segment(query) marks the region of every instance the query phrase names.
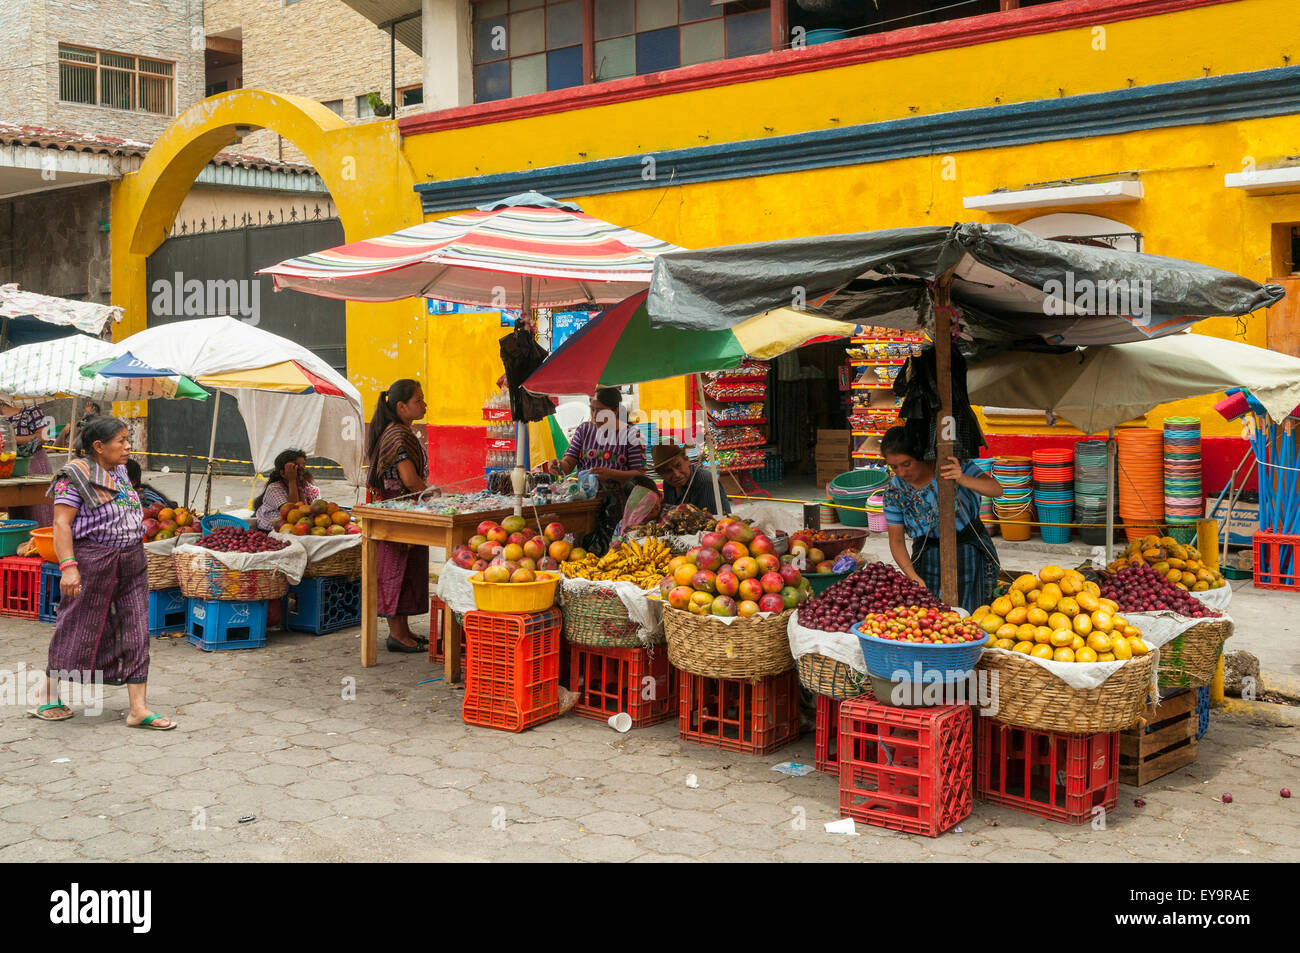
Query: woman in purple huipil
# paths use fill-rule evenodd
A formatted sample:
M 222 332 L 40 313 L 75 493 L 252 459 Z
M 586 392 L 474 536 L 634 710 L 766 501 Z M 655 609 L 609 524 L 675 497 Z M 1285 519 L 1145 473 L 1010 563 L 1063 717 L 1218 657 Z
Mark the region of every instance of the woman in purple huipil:
M 11 424 L 18 445 L 17 450 L 19 456 L 29 458 L 28 472 L 30 476 L 50 475 L 53 470 L 43 445 L 47 437 L 46 414 L 40 406 L 21 408 L 0 401 L 0 414 Z M 34 519 L 40 527 L 50 526 L 53 518 L 53 509 L 48 503 L 34 506 L 10 508 L 10 519 Z
M 126 423 L 114 417 L 98 417 L 84 422 L 76 444 L 77 456 L 56 473 L 49 492 L 54 504 L 54 545 L 61 572 L 61 601 L 49 652 L 44 702 L 28 713 L 45 721 L 59 721 L 72 717 L 73 711 L 57 697 L 57 673 L 78 672 L 103 684 L 127 686 L 129 706 L 127 726 L 170 731 L 176 723 L 149 710 L 146 700 L 149 652 L 147 567 L 143 544 L 142 506 L 125 469 L 131 448 Z
M 427 489 L 428 469 L 427 455 L 409 425 L 425 416 L 426 408 L 421 386 L 414 380 L 403 379 L 395 382 L 380 395 L 368 430 L 368 487 L 383 501 Z M 415 635 L 410 629 L 408 616 L 429 613 L 429 547 L 380 541 L 377 545 L 378 615 L 388 619 L 387 651 L 413 653 L 425 650 L 429 640 Z

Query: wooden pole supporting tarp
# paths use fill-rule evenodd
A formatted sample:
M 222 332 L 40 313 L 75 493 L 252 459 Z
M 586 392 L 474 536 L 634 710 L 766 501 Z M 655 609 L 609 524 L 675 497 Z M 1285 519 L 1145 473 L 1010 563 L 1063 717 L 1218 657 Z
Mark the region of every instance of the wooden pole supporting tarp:
M 953 323 L 953 311 L 950 302 L 951 271 L 940 277 L 933 292 L 935 319 L 934 343 L 936 358 L 936 381 L 940 402 L 940 410 L 936 430 L 936 469 L 946 465 L 954 454 L 955 421 L 953 416 L 951 350 Z M 937 482 L 940 540 L 941 599 L 950 606 L 959 605 L 956 515 L 956 484 L 940 477 Z

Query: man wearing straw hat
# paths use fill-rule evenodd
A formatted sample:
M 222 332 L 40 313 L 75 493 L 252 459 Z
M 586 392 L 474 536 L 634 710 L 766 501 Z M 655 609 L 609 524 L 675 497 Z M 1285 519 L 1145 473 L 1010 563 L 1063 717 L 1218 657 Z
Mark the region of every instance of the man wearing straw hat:
M 652 471 L 663 479 L 663 508 L 685 504 L 693 505 L 704 511 L 712 513 L 715 508 L 714 490 L 711 479 L 705 475 L 699 466 L 690 463 L 683 445 L 665 443 L 652 448 Z M 731 506 L 728 497 L 722 492 L 721 502 L 724 513 L 730 514 Z

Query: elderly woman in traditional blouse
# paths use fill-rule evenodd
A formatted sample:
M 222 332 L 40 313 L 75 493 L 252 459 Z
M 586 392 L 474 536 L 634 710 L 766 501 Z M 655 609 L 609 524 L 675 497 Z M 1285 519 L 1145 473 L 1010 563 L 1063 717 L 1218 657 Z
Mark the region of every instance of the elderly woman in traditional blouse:
M 45 702 L 28 713 L 45 721 L 60 721 L 74 714 L 57 696 L 56 673 L 83 672 L 108 685 L 127 685 L 129 708 L 125 723 L 130 727 L 169 730 L 175 727 L 173 720 L 150 711 L 146 703 L 149 654 L 147 565 L 143 546 L 142 507 L 125 467 L 131 450 L 126 423 L 113 417 L 97 417 L 85 423 L 78 438 L 77 456 L 56 473 L 49 492 L 54 502 L 54 544 L 61 572 L 61 601 L 49 652 Z

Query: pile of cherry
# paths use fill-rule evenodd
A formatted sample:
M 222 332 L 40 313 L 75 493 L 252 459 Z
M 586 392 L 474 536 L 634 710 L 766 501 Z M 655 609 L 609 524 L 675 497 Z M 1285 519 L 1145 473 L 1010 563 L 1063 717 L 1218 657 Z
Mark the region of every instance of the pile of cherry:
M 286 540 L 273 538 L 258 530 L 246 530 L 235 527 L 224 527 L 204 536 L 196 545 L 216 552 L 237 553 L 255 553 L 280 551 L 291 544 Z
M 1190 618 L 1204 618 L 1219 617 L 1220 613 L 1208 607 L 1185 590 L 1174 585 L 1148 565 L 1126 567 L 1103 579 L 1101 586 L 1102 597 L 1111 599 L 1117 603 L 1122 612 L 1136 612 L 1168 610 Z
M 822 594 L 811 599 L 798 609 L 798 623 L 805 627 L 827 632 L 849 632 L 851 626 L 863 620 L 866 615 L 903 606 L 945 608 L 943 604 L 924 587 L 916 584 L 895 568 L 879 562 L 873 562 L 826 589 Z

